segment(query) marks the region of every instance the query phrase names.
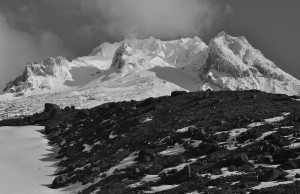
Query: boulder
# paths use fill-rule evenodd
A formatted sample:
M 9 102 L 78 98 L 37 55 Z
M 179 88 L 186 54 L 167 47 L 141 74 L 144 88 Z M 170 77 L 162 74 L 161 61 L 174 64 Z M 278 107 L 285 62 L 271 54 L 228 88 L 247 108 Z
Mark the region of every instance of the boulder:
M 168 167 L 172 167 L 177 166 L 181 164 L 186 162 L 186 160 L 184 156 L 180 155 L 174 155 L 176 156 L 171 156 L 167 158 L 165 162 L 166 162 L 166 166 Z
M 61 110 L 60 109 L 60 107 L 58 105 L 49 103 L 46 103 L 44 107 L 44 112 L 50 113 L 51 112 L 57 109 Z
M 85 109 L 82 109 L 78 111 L 77 116 L 81 117 L 85 117 L 89 116 L 89 111 Z
M 229 186 L 224 186 L 224 187 L 220 189 L 215 191 L 215 192 L 212 193 L 214 194 L 232 194 L 233 193 L 231 187 Z
M 265 168 L 267 169 L 262 169 L 259 173 L 258 179 L 261 181 L 267 182 L 274 181 L 285 176 L 286 175 L 282 170 L 273 168 Z
M 138 118 L 131 118 L 133 119 L 129 119 L 124 121 L 120 124 L 120 128 L 124 129 L 122 130 L 127 130 L 136 126 L 142 123 L 141 122 Z
M 203 127 L 199 128 L 191 128 L 188 130 L 192 129 L 190 130 L 193 131 L 194 135 L 193 135 L 195 139 L 202 140 L 206 139 L 208 138 L 208 134 Z
M 61 110 L 59 106 L 54 104 L 46 103 L 45 105 L 44 112 L 49 114 L 50 118 L 54 118 L 59 116 L 61 114 Z
M 249 159 L 246 153 L 242 153 L 237 156 L 233 158 L 235 159 L 232 161 L 232 165 L 236 166 L 240 166 L 246 163 L 248 163 Z
M 214 152 L 220 149 L 220 146 L 218 144 L 212 143 L 201 143 L 198 148 L 200 153 L 200 155 L 206 155 Z
M 261 153 L 265 153 L 268 152 L 266 153 L 273 154 L 275 152 L 279 151 L 279 147 L 270 143 L 265 142 L 263 146 L 262 147 L 261 151 L 263 152 Z
M 142 150 L 139 152 L 137 160 L 141 162 L 149 162 L 154 160 L 155 158 L 155 156 L 153 152 L 152 151 L 152 150 L 145 149 L 147 150 Z
M 76 155 L 78 152 L 83 150 L 85 148 L 83 146 L 79 146 L 73 145 L 75 146 L 71 146 L 67 148 L 66 152 L 66 156 L 69 157 Z
M 232 172 L 236 170 L 236 167 L 233 165 L 232 165 L 228 167 L 228 171 L 231 172 Z
M 64 175 L 60 175 L 56 177 L 53 181 L 51 187 L 52 188 L 54 189 L 62 187 L 66 185 L 66 181 L 67 181 L 66 177 Z
M 249 193 L 252 194 L 264 194 L 264 191 L 260 190 L 253 190 Z
M 174 91 L 172 92 L 171 93 L 172 98 L 173 97 L 183 95 L 187 93 L 186 91 Z
M 48 135 L 53 132 L 57 129 L 55 126 L 46 125 L 45 128 L 45 130 L 44 131 L 46 135 Z
M 146 99 L 145 100 L 136 106 L 136 107 L 141 108 L 151 105 L 154 101 L 154 99 L 155 98 L 151 97 Z
M 299 160 L 294 160 L 288 161 L 280 165 L 279 168 L 286 170 L 291 169 L 298 169 L 300 166 L 300 160 L 298 159 Z
M 164 177 L 162 181 L 166 184 L 179 184 L 189 180 L 192 176 L 191 173 L 191 169 L 189 165 L 186 166 L 181 170 L 174 174 Z

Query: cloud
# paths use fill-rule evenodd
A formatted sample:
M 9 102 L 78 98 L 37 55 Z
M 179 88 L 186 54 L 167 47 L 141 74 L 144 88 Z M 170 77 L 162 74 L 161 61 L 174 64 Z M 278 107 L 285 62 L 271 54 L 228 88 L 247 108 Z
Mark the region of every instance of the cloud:
M 106 41 L 110 42 L 119 41 L 125 38 L 146 38 L 150 36 L 161 39 L 166 40 L 176 39 L 181 37 L 206 36 L 223 21 L 224 16 L 232 11 L 229 5 L 220 0 L 50 0 L 4 0 L 0 2 L 0 55 L 1 59 L 0 84 L 0 88 L 3 88 L 4 84 L 14 78 L 22 72 L 27 61 L 33 61 L 40 60 L 48 56 L 53 56 L 60 55 L 69 57 L 73 57 L 74 53 L 78 56 L 86 55 L 90 53 L 93 48 Z
M 40 60 L 49 56 L 55 56 L 60 55 L 69 57 L 73 56 L 72 52 L 65 48 L 60 38 L 55 34 L 49 31 L 42 31 L 34 35 L 15 29 L 8 24 L 5 17 L 0 13 L 0 65 L 1 69 L 0 74 L 0 84 L 1 92 L 7 82 L 13 79 L 17 76 L 21 74 L 24 69 L 26 62 L 31 61 L 35 61 Z
M 200 35 L 208 32 L 215 27 L 223 16 L 231 12 L 231 8 L 227 5 L 213 0 L 94 0 L 92 1 L 79 2 L 83 11 L 93 13 L 96 17 L 92 23 L 82 26 L 81 32 L 93 36 L 96 32 L 100 37 L 101 33 L 107 36 L 118 37 L 132 37 L 134 35 L 142 38 L 150 36 L 165 39 L 171 39 L 184 36 L 191 36 Z

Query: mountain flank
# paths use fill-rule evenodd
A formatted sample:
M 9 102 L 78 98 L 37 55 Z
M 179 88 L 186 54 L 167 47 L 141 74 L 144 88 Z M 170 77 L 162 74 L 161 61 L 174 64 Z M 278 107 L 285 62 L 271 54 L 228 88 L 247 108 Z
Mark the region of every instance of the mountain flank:
M 44 133 L 51 143 L 60 149 L 57 157 L 62 161 L 58 164 L 60 168 L 52 184 L 52 188 L 78 186 L 78 193 L 115 193 L 208 193 L 252 193 L 299 193 L 300 177 L 300 139 L 298 135 L 300 128 L 300 104 L 298 96 L 289 96 L 281 94 L 271 94 L 256 90 L 244 91 L 212 91 L 208 90 L 196 92 L 174 91 L 172 95 L 138 101 L 127 101 L 105 104 L 89 109 L 83 109 L 79 110 L 74 107 L 68 107 L 61 109 L 55 104 L 46 104 L 43 112 L 19 119 L 5 120 L 0 122 L 0 126 L 17 125 L 41 125 L 46 126 Z

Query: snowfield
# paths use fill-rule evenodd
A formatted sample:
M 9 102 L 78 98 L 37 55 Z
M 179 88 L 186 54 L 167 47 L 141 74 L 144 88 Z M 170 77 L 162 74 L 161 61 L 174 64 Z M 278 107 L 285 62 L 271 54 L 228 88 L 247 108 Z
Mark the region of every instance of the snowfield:
M 56 163 L 54 156 L 53 148 L 47 144 L 48 142 L 39 131 L 44 129 L 44 127 L 38 126 L 28 126 L 24 127 L 0 127 L 0 157 L 1 155 L 0 164 L 0 193 L 7 194 L 18 194 L 22 193 L 39 194 L 57 194 L 68 193 L 59 189 L 53 190 L 48 187 L 52 182 L 54 177 L 52 176 L 56 170 Z

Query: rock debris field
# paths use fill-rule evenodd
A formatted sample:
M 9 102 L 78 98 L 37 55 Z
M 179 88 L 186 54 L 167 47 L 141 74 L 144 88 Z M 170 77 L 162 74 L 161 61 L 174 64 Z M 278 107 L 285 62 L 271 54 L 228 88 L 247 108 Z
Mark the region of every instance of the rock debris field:
M 36 125 L 45 126 L 43 133 L 51 145 L 59 148 L 56 158 L 59 162 L 57 172 L 48 184 L 54 189 L 77 188 L 71 191 L 83 194 L 94 193 L 107 194 L 130 193 L 215 194 L 247 193 L 254 194 L 280 193 L 285 194 L 300 193 L 300 133 L 300 103 L 298 97 L 279 94 L 272 94 L 251 90 L 252 91 L 190 92 L 173 92 L 171 96 L 167 96 L 156 98 L 149 98 L 143 101 L 131 101 L 105 104 L 89 109 L 77 110 L 75 106 L 62 109 L 53 104 L 45 104 L 45 111 L 20 119 L 4 120 L 0 122 L 0 126 L 21 126 Z

